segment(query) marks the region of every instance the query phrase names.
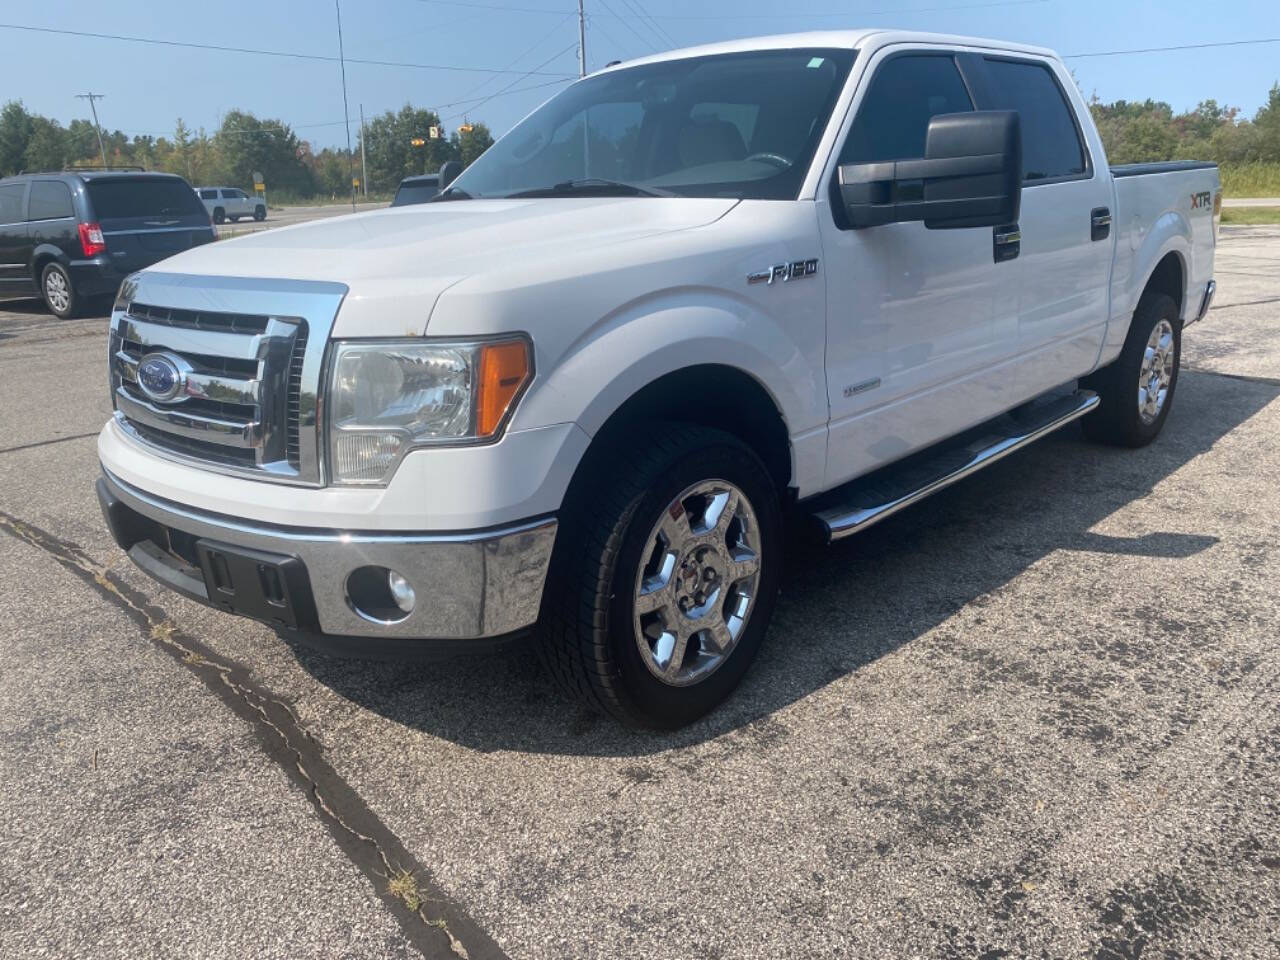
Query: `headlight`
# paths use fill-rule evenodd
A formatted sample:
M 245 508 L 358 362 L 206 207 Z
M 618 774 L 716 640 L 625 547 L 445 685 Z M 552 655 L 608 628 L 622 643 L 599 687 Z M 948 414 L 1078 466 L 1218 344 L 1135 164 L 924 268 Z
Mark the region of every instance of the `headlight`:
M 351 341 L 335 343 L 328 406 L 330 463 L 333 482 L 343 484 L 377 484 L 386 482 L 406 450 L 423 445 L 479 442 L 495 438 L 531 375 L 530 348 L 524 339 L 478 342 L 408 341 Z

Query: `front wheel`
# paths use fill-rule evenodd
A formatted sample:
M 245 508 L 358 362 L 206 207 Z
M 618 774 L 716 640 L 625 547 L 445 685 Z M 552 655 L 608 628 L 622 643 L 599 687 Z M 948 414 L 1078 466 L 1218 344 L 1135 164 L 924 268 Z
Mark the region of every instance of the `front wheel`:
M 216 224 L 221 224 L 225 222 L 226 218 L 226 213 L 224 208 L 220 207 L 216 207 L 213 212 L 213 219 Z
M 262 204 L 255 207 L 253 219 L 260 222 L 266 219 L 266 208 Z
M 1172 406 L 1180 367 L 1181 325 L 1176 304 L 1167 294 L 1144 296 L 1136 310 L 1122 351 L 1115 362 L 1083 379 L 1082 386 L 1096 390 L 1101 400 L 1100 410 L 1082 421 L 1086 435 L 1097 441 L 1120 446 L 1139 447 L 1151 443 L 1161 431 Z
M 586 481 L 575 483 L 562 518 L 543 608 L 542 647 L 549 670 L 569 693 L 633 726 L 670 729 L 688 724 L 713 709 L 737 686 L 756 655 L 776 603 L 781 529 L 779 496 L 767 470 L 752 451 L 730 434 L 708 428 L 675 424 L 658 424 L 628 433 L 625 449 L 616 449 Z

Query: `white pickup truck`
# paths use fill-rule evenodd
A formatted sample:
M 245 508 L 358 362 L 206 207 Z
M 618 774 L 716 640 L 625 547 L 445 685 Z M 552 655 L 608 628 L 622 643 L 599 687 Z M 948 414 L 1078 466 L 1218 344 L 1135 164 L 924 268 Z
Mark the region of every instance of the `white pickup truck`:
M 99 435 L 101 505 L 116 540 L 145 571 L 181 593 L 334 650 L 381 656 L 483 650 L 531 635 L 565 688 L 632 725 L 675 727 L 706 713 L 733 690 L 758 652 L 776 602 L 784 516 L 808 517 L 831 540 L 857 532 L 1078 417 L 1091 438 L 1138 447 L 1159 434 L 1175 397 L 1183 328 L 1205 315 L 1211 296 L 1220 179 L 1214 165 L 1193 163 L 1110 168 L 1086 106 L 1061 60 L 1047 49 L 952 36 L 873 30 L 770 37 L 677 51 L 607 68 L 570 86 L 529 115 L 432 201 L 258 233 L 183 253 L 129 278 L 112 312 L 109 357 L 114 415 Z

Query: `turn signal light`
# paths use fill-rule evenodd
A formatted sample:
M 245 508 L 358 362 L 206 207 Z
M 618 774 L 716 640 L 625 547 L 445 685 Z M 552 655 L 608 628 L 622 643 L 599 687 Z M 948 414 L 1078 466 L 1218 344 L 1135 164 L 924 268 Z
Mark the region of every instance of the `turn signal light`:
M 530 377 L 530 361 L 527 342 L 519 340 L 482 345 L 479 368 L 476 431 L 479 437 L 493 436 Z
M 85 257 L 92 257 L 106 252 L 107 248 L 100 224 L 95 222 L 81 223 L 78 226 L 79 237 Z

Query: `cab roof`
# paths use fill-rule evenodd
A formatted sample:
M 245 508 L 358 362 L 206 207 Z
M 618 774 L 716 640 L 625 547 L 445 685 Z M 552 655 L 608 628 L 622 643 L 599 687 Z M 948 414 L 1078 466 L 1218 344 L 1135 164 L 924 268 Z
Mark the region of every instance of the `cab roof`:
M 809 48 L 858 49 L 872 45 L 878 47 L 902 43 L 924 43 L 989 49 L 1057 58 L 1057 54 L 1050 49 L 1021 43 L 960 35 L 878 28 L 818 31 L 744 38 L 672 50 L 618 63 L 602 71 L 690 57 L 761 50 Z

